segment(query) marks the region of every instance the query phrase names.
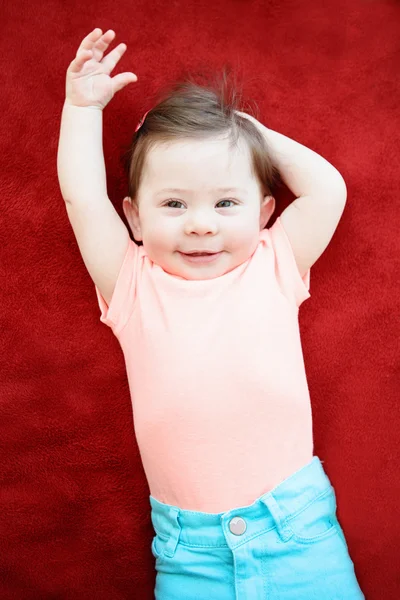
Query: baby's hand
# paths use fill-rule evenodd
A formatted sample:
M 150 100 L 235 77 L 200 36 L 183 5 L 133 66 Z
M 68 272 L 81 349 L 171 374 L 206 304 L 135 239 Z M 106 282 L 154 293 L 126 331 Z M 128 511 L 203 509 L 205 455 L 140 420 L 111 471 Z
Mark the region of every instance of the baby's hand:
M 130 72 L 121 73 L 111 78 L 110 74 L 126 50 L 126 44 L 120 44 L 110 52 L 107 56 L 103 58 L 104 53 L 115 36 L 114 30 L 109 30 L 103 34 L 101 29 L 97 28 L 84 38 L 78 49 L 76 57 L 69 65 L 66 77 L 66 102 L 73 105 L 82 107 L 93 106 L 103 110 L 117 92 L 130 83 L 137 81 L 137 76 Z

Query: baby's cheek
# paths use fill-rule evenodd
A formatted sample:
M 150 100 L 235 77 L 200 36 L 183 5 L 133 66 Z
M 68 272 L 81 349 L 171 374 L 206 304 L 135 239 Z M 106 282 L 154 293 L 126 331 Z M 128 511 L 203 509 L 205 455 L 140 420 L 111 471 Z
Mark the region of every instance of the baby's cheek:
M 158 223 L 154 223 L 148 227 L 148 239 L 151 244 L 155 250 L 169 250 L 171 246 L 173 239 L 173 234 L 168 226 L 168 224 L 164 224 L 164 226 L 160 226 Z
M 229 232 L 227 241 L 233 250 L 245 251 L 255 247 L 258 241 L 257 232 L 254 228 L 244 226 Z

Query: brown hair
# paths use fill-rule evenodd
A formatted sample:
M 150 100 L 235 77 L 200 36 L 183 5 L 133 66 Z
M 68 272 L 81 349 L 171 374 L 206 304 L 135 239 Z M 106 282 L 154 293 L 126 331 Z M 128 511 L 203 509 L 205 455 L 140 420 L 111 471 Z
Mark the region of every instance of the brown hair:
M 216 79 L 203 85 L 187 78 L 178 81 L 165 89 L 154 106 L 148 113 L 142 125 L 134 135 L 128 150 L 124 155 L 124 166 L 128 179 L 128 196 L 136 203 L 146 157 L 151 149 L 156 145 L 183 139 L 208 139 L 227 133 L 231 150 L 237 143 L 239 138 L 243 139 L 249 148 L 254 174 L 260 183 L 264 195 L 274 195 L 277 186 L 282 182 L 278 169 L 274 163 L 266 140 L 258 128 L 248 119 L 236 114 L 235 110 L 246 112 L 239 108 L 239 93 L 235 83 L 231 90 L 231 98 L 227 97 L 230 92 L 225 90 L 227 82 L 227 71 L 223 69 L 221 80 Z

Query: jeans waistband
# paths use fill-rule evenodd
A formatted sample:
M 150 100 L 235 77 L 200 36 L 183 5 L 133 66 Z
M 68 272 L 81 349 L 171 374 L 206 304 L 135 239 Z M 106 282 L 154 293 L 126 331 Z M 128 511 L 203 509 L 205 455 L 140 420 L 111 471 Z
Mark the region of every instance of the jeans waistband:
M 334 492 L 333 487 L 326 473 L 318 456 L 314 456 L 310 462 L 284 480 L 274 488 L 257 499 L 250 505 L 234 508 L 228 511 L 220 513 L 207 513 L 191 511 L 163 503 L 159 501 L 150 495 L 151 511 L 151 518 L 155 532 L 162 537 L 175 543 L 179 540 L 185 544 L 218 547 L 226 546 L 226 535 L 232 535 L 228 528 L 232 517 L 240 517 L 246 521 L 247 527 L 245 534 L 240 536 L 240 544 L 263 531 L 276 527 L 283 539 L 289 539 L 292 534 L 291 529 L 285 525 L 287 520 L 302 510 L 319 496 Z

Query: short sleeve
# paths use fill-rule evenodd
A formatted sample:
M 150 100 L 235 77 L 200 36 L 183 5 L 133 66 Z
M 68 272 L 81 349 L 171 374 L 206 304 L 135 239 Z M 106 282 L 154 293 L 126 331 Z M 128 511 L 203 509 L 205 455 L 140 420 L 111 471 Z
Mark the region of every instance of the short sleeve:
M 137 279 L 139 255 L 139 249 L 136 243 L 129 239 L 129 243 L 127 249 L 117 280 L 109 307 L 96 285 L 95 288 L 98 302 L 101 312 L 100 321 L 110 327 L 116 336 L 124 327 L 128 321 L 133 311 L 137 288 Z
M 268 240 L 273 250 L 275 259 L 275 275 L 281 291 L 290 303 L 294 304 L 298 307 L 307 299 L 311 296 L 309 291 L 310 285 L 310 268 L 302 278 L 298 269 L 292 247 L 279 217 L 278 217 L 272 227 L 267 230 L 268 234 Z

